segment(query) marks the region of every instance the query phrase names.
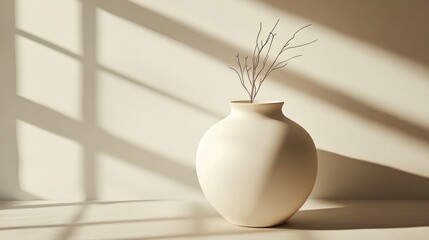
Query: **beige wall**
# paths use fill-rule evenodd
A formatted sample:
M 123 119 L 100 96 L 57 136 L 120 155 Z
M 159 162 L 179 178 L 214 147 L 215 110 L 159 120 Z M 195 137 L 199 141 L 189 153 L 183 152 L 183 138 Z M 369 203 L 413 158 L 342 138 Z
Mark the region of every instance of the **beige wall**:
M 298 44 L 318 37 L 318 43 L 291 52 L 305 55 L 273 75 L 264 85 L 258 100 L 285 100 L 284 113 L 308 130 L 319 149 L 320 170 L 313 197 L 330 198 L 429 198 L 429 35 L 426 24 L 429 20 L 429 1 L 342 1 L 338 0 L 316 1 L 199 1 L 195 0 L 145 1 L 7 0 L 0 3 L 1 18 L 0 67 L 0 198 L 15 199 L 41 198 L 46 199 L 118 199 L 201 198 L 201 194 L 194 170 L 194 156 L 198 142 L 205 130 L 228 113 L 228 100 L 246 98 L 236 77 L 228 67 L 234 64 L 234 55 L 238 52 L 246 55 L 252 51 L 254 38 L 260 20 L 268 28 L 279 18 L 277 41 L 286 40 L 299 27 L 313 23 L 297 40 Z

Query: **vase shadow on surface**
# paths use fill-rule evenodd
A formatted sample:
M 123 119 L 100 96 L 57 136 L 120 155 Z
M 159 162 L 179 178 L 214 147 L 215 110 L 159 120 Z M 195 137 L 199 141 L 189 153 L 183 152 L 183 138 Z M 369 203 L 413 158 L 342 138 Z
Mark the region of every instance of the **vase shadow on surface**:
M 361 229 L 388 228 L 399 228 L 412 227 L 429 226 L 429 201 L 417 200 L 402 201 L 400 200 L 378 201 L 379 200 L 369 201 L 342 200 L 334 202 L 344 206 L 336 208 L 304 210 L 299 212 L 286 223 L 277 228 L 317 230 Z
M 316 185 L 312 194 L 312 198 L 321 198 L 340 207 L 300 210 L 286 223 L 277 227 L 291 229 L 326 230 L 355 229 L 390 228 L 397 228 L 429 226 L 429 179 L 389 167 L 356 159 L 318 149 L 319 169 Z
M 312 198 L 327 199 L 360 199 L 364 200 L 385 199 L 429 199 L 429 178 L 408 173 L 397 169 L 369 162 L 344 156 L 334 153 L 319 149 L 318 154 L 319 166 L 317 180 L 311 196 Z

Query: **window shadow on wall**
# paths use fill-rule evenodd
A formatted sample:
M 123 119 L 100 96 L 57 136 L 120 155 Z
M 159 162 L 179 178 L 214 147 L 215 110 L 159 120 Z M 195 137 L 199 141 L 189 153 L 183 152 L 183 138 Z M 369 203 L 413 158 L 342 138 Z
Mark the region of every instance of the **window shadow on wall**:
M 325 1 L 309 0 L 300 1 L 288 0 L 260 0 L 262 2 L 286 12 L 300 16 L 337 31 L 348 35 L 354 38 L 362 40 L 378 47 L 402 56 L 428 66 L 429 60 L 429 31 L 426 31 L 429 20 L 429 2 L 417 0 L 407 1 L 397 1 L 381 0 L 377 1 L 365 0 L 361 1 L 345 0 L 329 0 Z
M 325 86 L 319 83 L 315 80 L 298 74 L 293 74 L 286 71 L 279 71 L 273 73 L 271 76 L 274 81 L 281 83 L 287 86 L 305 93 L 319 100 L 323 101 L 352 114 L 356 115 L 390 128 L 417 139 L 429 144 L 429 129 L 411 122 L 408 120 L 398 116 L 391 114 L 388 112 L 370 105 L 337 90 Z
M 126 1 L 82 1 L 83 7 L 83 37 L 84 51 L 81 59 L 83 66 L 83 122 L 76 121 L 46 107 L 16 95 L 16 83 L 14 43 L 15 26 L 12 20 L 14 10 L 13 1 L 4 1 L 11 18 L 9 22 L 2 22 L 8 25 L 7 40 L 6 46 L 11 49 L 5 55 L 7 60 L 5 77 L 2 83 L 7 87 L 2 89 L 8 98 L 0 103 L 5 112 L 1 128 L 12 138 L 3 145 L 12 150 L 6 157 L 1 159 L 2 165 L 6 166 L 7 175 L 3 175 L 7 186 L 19 191 L 18 175 L 19 163 L 16 140 L 16 121 L 21 120 L 51 132 L 73 140 L 84 146 L 85 165 L 83 170 L 85 174 L 84 188 L 88 199 L 97 198 L 97 188 L 96 184 L 97 168 L 95 161 L 95 152 L 102 152 L 110 154 L 141 168 L 146 169 L 199 190 L 199 188 L 194 169 L 185 166 L 172 159 L 167 158 L 114 136 L 97 127 L 96 110 L 97 89 L 96 84 L 96 71 L 103 68 L 97 64 L 96 44 L 97 40 L 95 34 L 97 25 L 95 15 L 96 8 L 100 8 L 120 17 L 157 32 L 165 36 L 197 50 L 213 58 L 228 64 L 232 62 L 235 51 L 246 52 L 239 49 L 235 49 L 230 45 L 215 39 L 187 26 L 133 3 Z M 317 84 L 315 80 L 281 71 L 274 75 L 272 79 L 295 89 L 357 115 L 382 124 L 386 126 L 429 143 L 429 130 L 377 108 L 361 102 L 335 90 Z M 412 176 L 404 177 L 400 171 L 391 171 L 388 167 L 368 164 L 363 168 L 381 177 L 386 174 L 392 178 L 406 179 L 409 184 L 418 184 L 428 181 Z M 176 96 L 169 95 L 158 89 L 158 93 L 173 99 L 198 111 L 203 111 L 205 106 L 196 106 L 190 105 Z M 355 160 L 344 158 L 342 167 L 354 169 L 359 172 L 360 164 L 355 164 Z M 402 196 L 406 198 L 416 197 L 414 193 L 395 191 L 388 196 Z M 67 53 L 67 51 L 50 43 L 39 40 L 40 43 L 59 52 Z M 332 161 L 339 161 L 340 157 L 331 156 L 320 163 L 330 165 Z M 329 197 L 327 193 L 319 192 L 320 196 Z M 120 76 L 126 75 L 112 71 L 110 72 Z M 330 186 L 320 186 L 321 189 L 328 189 Z M 322 151 L 321 156 L 330 155 Z M 207 110 L 208 115 L 216 114 Z M 147 87 L 142 84 L 135 87 Z M 11 110 L 10 106 L 18 106 Z M 380 185 L 386 187 L 382 181 Z M 331 184 L 329 181 L 322 184 Z M 344 193 L 342 197 L 349 196 Z
M 83 170 L 83 186 L 85 199 L 97 199 L 97 167 L 95 157 L 96 153 L 106 153 L 128 162 L 136 167 L 148 170 L 199 191 L 199 187 L 194 170 L 172 159 L 168 159 L 145 148 L 134 144 L 110 134 L 98 127 L 96 118 L 97 114 L 96 103 L 97 96 L 96 73 L 98 69 L 96 54 L 96 20 L 95 15 L 96 7 L 93 1 L 82 1 L 82 29 L 83 55 L 79 56 L 61 47 L 32 34 L 15 28 L 15 1 L 2 1 L 2 25 L 5 29 L 1 44 L 2 48 L 2 56 L 1 87 L 2 99 L 0 103 L 1 111 L 1 145 L 2 151 L 0 157 L 1 169 L 0 167 L 1 178 L 0 189 L 3 194 L 2 199 L 33 199 L 37 197 L 22 191 L 20 185 L 19 167 L 20 162 L 18 154 L 17 135 L 17 121 L 23 121 L 50 132 L 74 141 L 80 144 L 84 149 Z M 17 95 L 16 51 L 15 40 L 17 34 L 82 62 L 82 77 L 83 87 L 82 92 L 83 114 L 82 121 L 77 121 L 43 105 Z M 157 93 L 176 100 L 205 114 L 214 115 L 215 113 L 207 111 L 200 107 L 187 104 L 179 99 L 158 90 Z M 102 69 L 111 73 L 119 74 L 107 68 Z M 137 87 L 146 87 L 141 84 Z
M 193 29 L 143 7 L 129 2 L 104 1 L 99 3 L 99 7 L 111 13 L 135 23 L 143 27 L 151 29 L 172 39 L 202 52 L 227 64 L 232 63 L 233 59 L 233 55 L 237 52 L 246 52 L 241 49 L 236 49 L 227 43 L 221 42 Z M 387 126 L 425 141 L 429 143 L 429 130 L 419 126 L 406 120 L 353 98 L 339 91 L 323 86 L 312 79 L 283 70 L 275 72 L 272 76 L 274 80 L 293 88 L 352 113 Z

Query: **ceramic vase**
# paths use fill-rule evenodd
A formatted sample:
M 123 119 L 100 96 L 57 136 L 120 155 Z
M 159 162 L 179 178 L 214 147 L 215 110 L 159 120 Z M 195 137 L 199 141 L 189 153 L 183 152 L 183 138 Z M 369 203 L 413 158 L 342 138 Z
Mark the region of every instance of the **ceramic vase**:
M 315 146 L 311 137 L 302 127 L 285 116 L 282 111 L 283 102 L 250 103 L 249 101 L 230 101 L 231 112 L 228 116 L 211 127 L 203 136 L 198 147 L 196 161 L 196 168 L 199 182 L 204 194 L 213 207 L 229 222 L 236 225 L 251 227 L 266 227 L 284 223 L 303 205 L 311 192 L 314 185 L 317 173 L 317 155 Z

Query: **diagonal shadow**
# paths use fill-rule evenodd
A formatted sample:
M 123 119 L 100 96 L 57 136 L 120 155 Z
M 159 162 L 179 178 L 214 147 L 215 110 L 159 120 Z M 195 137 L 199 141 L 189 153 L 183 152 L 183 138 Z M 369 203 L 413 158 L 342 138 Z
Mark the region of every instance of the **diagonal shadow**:
M 160 174 L 164 177 L 174 180 L 194 189 L 200 190 L 196 174 L 194 170 L 173 160 L 167 158 L 136 145 L 129 143 L 102 130 L 96 128 L 95 133 L 96 137 L 94 137 L 100 141 L 96 143 L 95 148 L 98 150 L 127 161 L 127 162 L 144 169 Z
M 224 62 L 231 63 L 234 61 L 233 57 L 237 49 L 223 42 L 213 39 L 213 37 L 207 35 L 183 24 L 179 23 L 176 21 L 139 5 L 128 1 L 97 1 L 97 7 L 117 16 L 130 21 L 153 31 L 161 34 L 175 41 L 198 50 L 209 55 L 210 56 Z
M 71 206 L 75 206 L 87 204 L 88 205 L 107 205 L 121 203 L 126 203 L 147 202 L 155 202 L 170 201 L 172 200 L 160 199 L 151 199 L 149 200 L 130 200 L 108 201 L 100 201 L 96 200 L 90 201 L 72 202 L 60 203 L 48 203 L 38 204 L 40 203 L 34 204 L 21 204 L 18 202 L 14 201 L 10 201 L 12 202 L 6 201 L 7 202 L 0 201 L 0 210 L 3 209 L 18 209 L 37 208 L 41 208 Z
M 58 52 L 67 56 L 78 60 L 82 60 L 82 57 L 75 53 L 74 53 L 71 51 L 59 46 L 44 39 L 20 29 L 15 29 L 15 34 L 23 37 L 39 44 L 47 47 Z
M 185 106 L 190 107 L 204 114 L 207 114 L 217 119 L 223 117 L 219 114 L 215 112 L 194 103 L 188 101 L 184 99 L 168 93 L 167 92 L 151 86 L 131 77 L 119 72 L 103 66 L 99 65 L 98 67 L 101 71 L 102 70 L 119 78 L 126 80 L 131 83 L 139 87 L 142 87 L 160 95 L 169 99 L 177 103 L 181 103 Z
M 233 52 L 246 52 L 241 49 L 237 49 L 226 43 L 217 40 L 207 35 L 159 14 L 141 6 L 127 1 L 98 1 L 97 6 L 111 13 L 142 26 L 157 32 L 165 36 L 202 52 L 210 56 L 226 63 L 230 63 L 233 59 Z M 318 84 L 316 80 L 296 74 L 293 74 L 284 70 L 279 70 L 271 75 L 272 79 L 333 105 L 351 113 L 368 119 L 399 131 L 429 143 L 429 130 L 387 112 L 364 103 L 341 92 Z M 251 55 L 248 51 L 246 55 Z
M 159 174 L 165 177 L 179 182 L 185 185 L 200 190 L 199 185 L 194 170 L 175 161 L 160 155 L 149 150 L 125 141 L 124 140 L 112 135 L 97 127 L 86 128 L 80 123 L 72 119 L 46 107 L 33 102 L 24 98 L 18 97 L 17 107 L 19 110 L 17 114 L 17 118 L 58 135 L 71 139 L 83 145 L 88 146 L 96 151 L 104 152 L 134 165 Z
M 322 85 L 313 80 L 298 74 L 294 74 L 284 71 L 273 72 L 271 77 L 273 80 L 306 93 L 306 94 L 324 101 L 343 110 L 359 116 L 368 119 L 406 134 L 410 136 L 429 143 L 429 130 L 423 127 L 406 120 L 382 110 L 369 105 L 349 96 L 344 93 Z
M 77 222 L 82 218 L 84 209 L 80 209 L 80 210 L 76 215 L 71 221 L 70 223 L 60 224 L 54 224 L 56 223 L 51 224 L 35 225 L 23 226 L 5 227 L 1 227 L 0 231 L 18 230 L 27 229 L 53 228 L 63 227 L 67 228 L 66 230 L 79 227 L 92 226 L 104 225 L 119 224 L 138 223 L 157 222 L 183 220 L 195 219 L 196 218 L 201 221 L 207 218 L 222 218 L 218 215 L 208 215 L 200 216 L 202 215 L 193 216 L 193 215 L 177 217 L 150 218 L 139 219 L 121 220 L 104 221 L 86 222 Z M 61 234 L 59 239 L 68 239 L 70 231 L 64 231 L 64 234 Z
M 276 227 L 282 229 L 326 230 L 357 229 L 403 228 L 429 226 L 429 200 L 401 201 L 390 200 L 388 201 L 350 201 L 335 201 L 345 207 L 322 209 L 305 210 L 297 212 L 286 224 Z
M 426 23 L 429 22 L 429 2 L 417 0 L 405 1 L 400 1 L 380 0 L 376 1 L 368 0 L 355 1 L 351 0 L 327 0 L 323 1 L 311 0 L 303 0 L 299 1 L 287 0 L 261 0 L 261 2 L 282 10 L 314 21 L 334 30 L 368 42 L 378 47 L 403 56 L 428 66 L 429 64 L 429 44 L 429 31 L 423 31 L 427 28 Z
M 75 214 L 71 220 L 70 223 L 64 226 L 63 225 L 64 229 L 61 232 L 57 238 L 59 240 L 64 240 L 69 239 L 72 235 L 76 227 L 75 224 L 76 224 L 81 220 L 85 213 L 88 207 L 89 206 L 85 203 L 83 204 L 82 204 L 79 210 Z M 38 228 L 37 226 L 33 228 Z M 32 228 L 34 227 L 29 227 Z M 2 230 L 1 228 L 0 231 Z M 16 230 L 18 229 L 13 229 Z
M 207 114 L 213 117 L 218 118 L 222 117 L 221 115 L 213 111 L 207 109 L 201 106 L 169 93 L 160 89 L 153 87 L 127 75 L 119 72 L 108 67 L 100 65 L 97 65 L 95 68 L 102 70 L 106 72 L 129 82 L 137 86 L 145 88 L 154 92 L 162 96 L 182 104 L 186 107 L 189 107 L 202 113 Z M 70 51 L 48 41 L 25 31 L 17 29 L 16 34 L 24 37 L 35 42 L 44 46 L 52 49 L 69 57 L 73 58 L 77 60 L 82 61 L 82 57 Z M 90 81 L 90 76 L 88 76 L 86 81 Z M 93 65 L 92 63 L 86 63 L 88 64 Z
M 317 151 L 319 164 L 318 174 L 316 184 L 312 193 L 312 198 L 327 199 L 363 199 L 367 200 L 380 199 L 429 199 L 429 178 L 416 175 L 385 166 L 373 163 L 347 157 L 320 149 Z

